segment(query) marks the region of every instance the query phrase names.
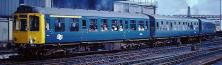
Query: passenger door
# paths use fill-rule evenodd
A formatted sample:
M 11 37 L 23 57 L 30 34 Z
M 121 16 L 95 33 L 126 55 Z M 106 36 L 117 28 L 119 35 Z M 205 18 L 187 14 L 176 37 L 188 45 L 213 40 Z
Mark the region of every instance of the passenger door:
M 88 28 L 87 23 L 87 19 L 82 19 L 80 25 L 81 23 L 81 42 L 87 41 Z

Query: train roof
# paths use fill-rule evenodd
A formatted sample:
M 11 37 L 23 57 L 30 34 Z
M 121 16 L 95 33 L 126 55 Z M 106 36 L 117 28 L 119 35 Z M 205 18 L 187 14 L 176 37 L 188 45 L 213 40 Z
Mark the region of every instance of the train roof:
M 43 14 L 54 15 L 70 16 L 91 16 L 106 17 L 114 17 L 129 18 L 141 18 L 148 19 L 150 18 L 146 15 L 137 13 L 125 13 L 113 12 L 105 11 L 89 10 L 78 9 L 62 8 L 49 8 L 35 7 L 25 6 L 21 6 L 17 9 L 17 13 L 21 12 L 25 12 L 21 10 L 25 10 L 23 9 L 27 10 L 28 9 L 31 11 L 41 13 Z M 22 11 L 19 11 L 20 10 Z
M 170 20 L 182 20 L 193 21 L 197 21 L 199 20 L 195 18 L 183 17 L 170 16 L 166 16 L 154 15 L 156 16 L 152 16 L 156 19 L 167 20 L 165 19 Z

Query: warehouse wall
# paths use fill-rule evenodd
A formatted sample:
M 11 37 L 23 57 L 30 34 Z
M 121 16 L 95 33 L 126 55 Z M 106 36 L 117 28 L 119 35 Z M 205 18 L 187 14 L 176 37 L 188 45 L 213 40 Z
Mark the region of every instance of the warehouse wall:
M 52 6 L 51 1 L 53 0 L 24 0 L 24 4 L 27 5 L 32 6 L 45 7 L 51 7 Z
M 0 16 L 11 16 L 14 11 L 16 10 L 19 5 L 19 0 L 0 0 Z
M 115 2 L 114 5 L 114 11 L 117 12 L 123 12 L 136 13 L 140 13 L 154 15 L 155 13 L 155 7 L 152 6 L 154 5 L 143 5 L 139 3 L 133 3 L 126 1 L 117 1 L 119 2 Z
M 6 17 L 11 16 L 16 10 L 18 6 L 19 8 L 19 4 L 22 4 L 31 6 L 46 7 L 51 7 L 52 6 L 51 2 L 52 3 L 51 1 L 53 0 L 0 0 L 0 16 L 8 16 Z
M 8 40 L 12 40 L 12 21 L 9 21 L 8 18 L 0 18 L 0 42 L 7 42 Z M 8 25 L 9 25 L 9 26 L 8 27 Z

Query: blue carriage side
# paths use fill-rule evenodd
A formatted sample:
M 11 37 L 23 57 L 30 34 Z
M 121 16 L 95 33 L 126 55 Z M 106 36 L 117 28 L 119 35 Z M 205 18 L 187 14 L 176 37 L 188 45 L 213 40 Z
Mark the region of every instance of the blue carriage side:
M 126 40 L 145 39 L 149 39 L 150 37 L 150 27 L 149 17 L 145 15 L 139 14 L 122 13 L 114 12 L 96 11 L 90 10 L 70 9 L 60 8 L 62 9 L 52 8 L 36 8 L 39 12 L 45 14 L 46 28 L 46 43 L 70 43 L 77 42 L 75 43 L 84 42 L 90 42 L 109 41 L 116 41 L 120 40 L 121 41 Z

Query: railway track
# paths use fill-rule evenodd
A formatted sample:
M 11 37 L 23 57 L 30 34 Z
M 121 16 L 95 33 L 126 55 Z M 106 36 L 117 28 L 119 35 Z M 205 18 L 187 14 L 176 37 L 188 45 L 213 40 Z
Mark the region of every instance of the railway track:
M 194 45 L 200 48 L 199 49 L 198 51 L 190 51 L 192 45 L 190 44 L 185 45 L 181 46 L 167 46 L 163 47 L 151 48 L 137 50 L 120 52 L 116 53 L 95 54 L 91 55 L 81 56 L 65 58 L 54 59 L 40 60 L 36 60 L 20 62 L 14 61 L 0 61 L 2 62 L 1 64 L 23 64 L 32 64 L 36 65 L 41 64 L 59 64 L 74 65 L 72 64 L 81 65 L 87 65 L 106 64 L 110 64 L 114 65 L 125 64 L 135 64 L 135 65 L 139 64 L 143 65 L 144 64 L 172 64 L 184 61 L 188 59 L 192 59 L 194 57 L 202 55 L 207 54 L 208 50 L 210 52 L 212 49 L 212 52 L 220 49 L 222 46 L 219 42 L 221 42 L 222 40 L 216 40 L 218 41 L 210 42 L 209 41 L 202 43 L 204 44 L 200 44 Z M 179 59 L 181 61 L 175 61 Z M 217 48 L 219 49 L 216 49 Z M 182 58 L 184 59 L 181 59 Z

